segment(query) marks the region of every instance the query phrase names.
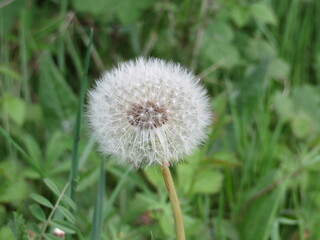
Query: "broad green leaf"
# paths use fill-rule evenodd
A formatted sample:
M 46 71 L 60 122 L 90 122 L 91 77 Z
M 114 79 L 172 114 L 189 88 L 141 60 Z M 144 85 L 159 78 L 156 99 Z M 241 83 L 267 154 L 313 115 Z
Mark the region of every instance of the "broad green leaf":
M 53 206 L 51 202 L 47 199 L 40 195 L 33 193 L 31 194 L 31 198 L 32 198 L 37 202 L 40 204 L 50 208 L 53 208 Z
M 139 199 L 139 201 L 143 202 L 147 210 L 158 209 L 170 209 L 170 203 L 167 202 L 167 198 L 168 196 L 166 191 L 163 191 L 161 196 L 165 196 L 166 197 L 160 200 L 159 201 L 159 196 L 158 196 L 154 193 L 139 194 L 137 195 L 137 199 Z
M 39 126 L 44 123 L 44 120 L 40 104 L 38 103 L 28 103 L 26 115 L 25 120 L 27 122 L 31 122 L 35 124 L 38 124 Z
M 290 69 L 290 65 L 285 61 L 279 58 L 276 58 L 270 62 L 269 75 L 272 78 L 279 80 L 283 80 L 288 78 L 289 77 Z
M 33 216 L 37 218 L 39 220 L 44 222 L 45 220 L 46 222 L 46 218 L 45 214 L 40 206 L 36 204 L 33 204 L 29 206 L 29 208 Z
M 199 239 L 205 239 L 205 233 L 203 236 L 199 231 L 199 229 L 201 229 L 203 225 L 203 219 L 197 218 L 192 217 L 183 212 L 183 221 L 185 226 L 185 230 L 186 236 L 190 236 L 195 235 L 196 232 L 196 237 Z
M 276 24 L 277 22 L 276 16 L 274 14 L 271 8 L 266 5 L 263 3 L 255 3 L 253 4 L 252 4 L 250 9 L 252 16 L 263 23 L 272 24 Z
M 296 114 L 296 110 L 292 101 L 288 96 L 283 94 L 279 92 L 276 92 L 273 97 L 273 105 L 277 113 L 283 121 L 287 121 L 293 118 L 294 118 L 295 114 Z
M 309 136 L 310 134 L 314 133 L 315 128 L 312 123 L 312 121 L 306 114 L 300 113 L 298 115 L 297 113 L 293 119 L 292 119 L 291 123 L 291 127 L 294 134 L 297 138 L 305 138 Z
M 12 230 L 7 226 L 1 226 L 0 229 L 0 239 L 7 240 L 25 240 L 28 238 L 18 238 L 17 236 L 13 235 Z
M 310 127 L 314 130 L 319 133 L 320 131 L 320 123 L 319 125 L 320 119 L 320 90 L 319 86 L 314 86 L 306 84 L 301 86 L 300 86 L 293 89 L 292 94 L 292 100 L 295 106 L 295 109 L 300 111 L 302 115 L 306 115 L 306 118 L 308 118 L 312 126 Z
M 267 58 L 273 59 L 277 55 L 277 51 L 270 43 L 265 40 L 258 38 L 253 38 L 252 40 L 251 38 L 246 49 L 245 50 L 245 54 L 251 59 L 257 61 L 262 61 L 266 59 Z
M 238 27 L 242 27 L 246 25 L 248 22 L 250 17 L 248 9 L 239 5 L 235 6 L 233 6 L 230 13 L 231 15 L 231 17 L 234 22 Z
M 3 97 L 3 106 L 5 111 L 13 121 L 17 123 L 18 125 L 22 125 L 23 124 L 25 120 L 26 112 L 27 107 L 25 101 L 22 100 L 22 99 L 7 95 Z
M 44 179 L 45 184 L 49 187 L 52 192 L 59 196 L 60 195 L 60 191 L 56 184 L 54 182 L 47 178 Z
M 13 167 L 14 162 L 4 162 L 0 164 L 0 200 L 0 204 L 1 203 L 5 202 L 14 205 L 18 204 L 26 198 L 28 193 L 28 186 L 25 179 L 21 176 L 17 176 L 17 170 L 14 165 Z M 8 174 L 12 174 L 13 180 L 12 178 L 8 178 L 1 174 L 1 172 L 5 172 Z
M 219 192 L 222 184 L 223 179 L 223 175 L 219 172 L 217 170 L 211 169 L 204 169 L 196 172 L 194 176 L 194 181 L 191 190 L 192 193 L 211 194 Z
M 241 166 L 241 163 L 239 162 L 234 154 L 226 151 L 224 152 L 220 151 L 222 152 L 217 152 L 212 155 L 205 158 L 205 161 L 208 161 L 212 163 L 216 166 L 227 167 L 237 167 Z
M 212 64 L 213 62 L 220 63 L 222 68 L 231 68 L 238 64 L 240 62 L 238 49 L 232 43 L 221 41 L 214 40 L 207 37 L 204 37 L 202 42 L 201 45 L 201 55 L 206 59 Z
M 58 228 L 67 233 L 72 234 L 76 232 L 77 231 L 76 227 L 72 224 L 68 222 L 61 220 L 51 220 L 52 225 Z
M 224 21 L 219 21 L 221 22 L 215 22 L 208 26 L 208 28 L 206 28 L 206 36 L 210 38 L 212 40 L 219 42 L 231 42 L 234 38 L 234 33 L 232 28 L 228 23 Z
M 178 165 L 177 164 L 176 168 L 178 180 L 178 185 L 180 190 L 181 188 L 185 194 L 188 194 L 190 190 L 193 181 L 193 177 L 195 170 L 194 166 L 191 165 L 187 163 L 182 163 Z
M 145 168 L 144 173 L 150 183 L 157 189 L 163 189 L 165 187 L 164 182 L 162 175 L 161 168 L 159 167 L 150 167 L 146 169 Z
M 170 236 L 174 235 L 174 218 L 172 212 L 169 208 L 168 210 L 163 212 L 160 217 L 159 222 L 161 228 L 166 235 L 166 236 Z

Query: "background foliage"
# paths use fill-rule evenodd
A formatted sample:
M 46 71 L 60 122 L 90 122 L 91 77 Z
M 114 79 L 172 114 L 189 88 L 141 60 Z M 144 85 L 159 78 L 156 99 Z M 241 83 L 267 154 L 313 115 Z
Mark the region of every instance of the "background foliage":
M 320 5 L 318 0 L 215 0 L 185 0 L 181 1 L 129 0 L 60 0 L 35 1 L 29 0 L 1 0 L 0 5 L 0 85 L 1 127 L 0 154 L 0 239 L 34 239 L 37 235 L 47 239 L 56 239 L 51 235 L 53 227 L 59 227 L 77 239 L 94 239 L 101 233 L 102 239 L 175 239 L 171 207 L 168 201 L 161 175 L 156 167 L 131 173 L 106 161 L 102 161 L 106 176 L 99 174 L 100 157 L 92 140 L 88 136 L 84 119 L 81 126 L 79 145 L 79 173 L 75 202 L 66 194 L 71 163 L 75 121 L 85 63 L 85 57 L 90 39 L 89 29 L 93 28 L 93 41 L 88 77 L 90 85 L 104 69 L 109 69 L 118 62 L 140 56 L 153 56 L 179 62 L 195 71 L 210 92 L 215 119 L 208 142 L 184 162 L 172 168 L 182 206 L 188 239 L 262 240 L 271 239 L 320 239 L 320 123 Z

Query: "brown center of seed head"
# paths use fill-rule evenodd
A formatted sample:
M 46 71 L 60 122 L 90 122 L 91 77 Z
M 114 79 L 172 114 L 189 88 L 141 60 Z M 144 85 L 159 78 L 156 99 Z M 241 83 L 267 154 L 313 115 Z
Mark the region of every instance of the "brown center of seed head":
M 142 129 L 155 128 L 159 127 L 166 123 L 168 120 L 168 114 L 165 108 L 159 104 L 152 101 L 147 101 L 144 103 L 134 103 L 127 112 L 128 117 L 127 118 L 130 124 L 134 126 L 138 127 Z

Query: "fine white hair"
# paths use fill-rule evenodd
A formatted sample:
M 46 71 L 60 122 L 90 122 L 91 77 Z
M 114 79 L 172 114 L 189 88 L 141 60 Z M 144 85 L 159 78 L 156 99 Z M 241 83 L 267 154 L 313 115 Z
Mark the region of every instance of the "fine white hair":
M 98 143 L 102 153 L 115 156 L 116 160 L 119 164 L 126 164 L 136 168 L 142 165 L 147 166 L 154 164 L 168 164 L 177 162 L 190 153 L 207 137 L 207 128 L 211 121 L 211 115 L 208 97 L 206 91 L 199 83 L 199 79 L 192 73 L 178 64 L 154 58 L 139 58 L 127 62 L 121 63 L 115 68 L 103 74 L 96 82 L 94 88 L 89 91 L 89 97 L 87 115 L 92 132 Z

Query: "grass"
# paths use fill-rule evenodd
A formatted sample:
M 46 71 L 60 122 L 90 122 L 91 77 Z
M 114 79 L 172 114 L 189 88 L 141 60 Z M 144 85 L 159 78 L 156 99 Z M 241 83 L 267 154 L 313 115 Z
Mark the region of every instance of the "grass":
M 105 192 L 105 180 L 104 163 L 105 159 L 101 159 L 100 172 L 98 190 L 95 207 L 94 210 L 94 214 L 92 223 L 91 238 L 89 238 L 93 240 L 95 239 L 99 239 L 101 235 L 102 230 L 103 216 L 102 217 L 103 211 L 103 204 Z
M 319 27 L 320 5 L 317 1 L 275 0 L 249 2 L 227 1 L 197 1 L 156 2 L 146 0 L 135 3 L 126 0 L 89 2 L 82 0 L 46 1 L 17 0 L 0 2 L 0 123 L 0 239 L 51 238 L 54 225 L 65 229 L 71 239 L 168 239 L 174 239 L 174 227 L 171 208 L 161 174 L 157 168 L 134 171 L 115 166 L 109 159 L 102 160 L 90 135 L 83 116 L 86 84 L 91 85 L 104 69 L 109 69 L 118 62 L 142 55 L 162 58 L 179 62 L 203 76 L 202 81 L 210 93 L 215 119 L 207 142 L 183 163 L 175 166 L 172 173 L 182 209 L 187 239 L 263 240 L 296 239 L 320 240 L 319 220 L 320 202 L 319 170 L 320 142 L 320 88 L 320 36 Z M 69 180 L 71 170 L 72 197 L 57 195 L 53 189 L 63 189 Z M 41 200 L 35 201 L 34 194 L 42 196 Z M 57 187 L 47 186 L 48 179 Z M 47 225 L 45 234 L 41 234 L 41 229 Z M 53 212 L 50 204 L 56 207 Z
M 78 105 L 77 110 L 76 121 L 74 131 L 73 147 L 72 152 L 72 160 L 71 164 L 70 181 L 70 195 L 71 199 L 75 200 L 75 195 L 76 185 L 78 177 L 78 164 L 78 144 L 80 136 L 80 126 L 81 120 L 83 116 L 83 112 L 85 96 L 87 89 L 88 84 L 87 81 L 87 76 L 89 68 L 91 48 L 93 39 L 93 30 L 91 30 L 89 43 L 87 49 L 83 74 L 81 81 L 80 93 Z

